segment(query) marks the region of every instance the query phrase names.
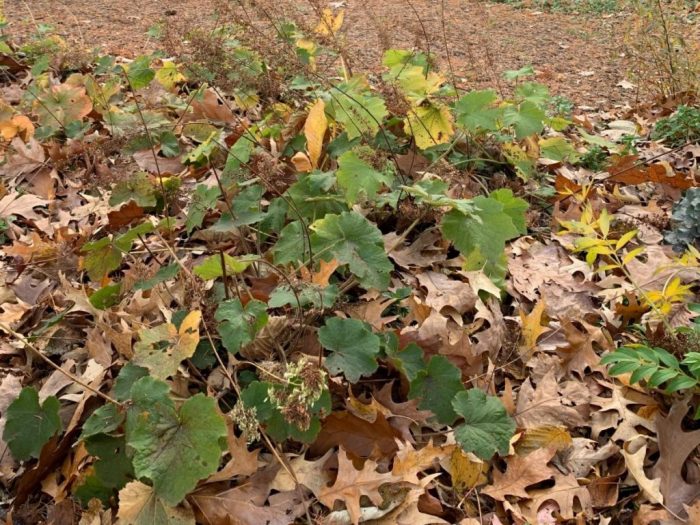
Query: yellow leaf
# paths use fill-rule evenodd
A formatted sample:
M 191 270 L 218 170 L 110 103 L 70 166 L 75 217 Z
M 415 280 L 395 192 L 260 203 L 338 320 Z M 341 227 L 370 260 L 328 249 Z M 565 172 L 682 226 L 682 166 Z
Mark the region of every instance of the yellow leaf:
M 599 225 L 601 232 L 606 239 L 609 233 L 610 223 L 610 217 L 606 209 L 603 209 L 598 219 Z
M 304 132 L 307 142 L 307 150 L 310 161 L 313 168 L 317 168 L 322 152 L 324 138 L 328 125 L 325 113 L 325 104 L 322 99 L 318 99 L 314 104 L 310 110 L 304 126 Z
M 632 250 L 625 255 L 622 261 L 623 265 L 626 265 L 638 256 L 644 252 L 644 247 L 639 247 L 633 250 Z
M 632 230 L 626 233 L 617 241 L 615 249 L 617 251 L 621 249 L 634 238 L 637 234 L 637 230 Z
M 156 71 L 155 76 L 156 80 L 164 87 L 168 90 L 172 89 L 179 83 L 187 79 L 179 70 L 173 61 L 164 61 L 162 67 Z
M 458 492 L 462 492 L 484 484 L 488 481 L 486 474 L 489 468 L 489 464 L 480 460 L 471 454 L 466 453 L 459 448 L 455 448 L 452 452 L 449 461 L 449 472 L 452 478 L 452 482 L 453 486 Z
M 409 110 L 408 115 L 404 123 L 404 131 L 409 135 L 413 136 L 417 146 L 421 149 L 426 149 L 430 147 L 448 142 L 453 134 L 452 116 L 447 106 L 432 103 L 431 104 L 416 107 Z
M 200 311 L 196 310 L 189 313 L 182 322 L 178 331 L 178 340 L 176 344 L 177 350 L 176 350 L 180 355 L 184 355 L 190 357 L 193 355 L 200 340 L 199 327 L 202 315 Z
M 0 135 L 7 141 L 11 141 L 15 136 L 19 135 L 22 140 L 26 142 L 33 136 L 35 128 L 29 118 L 23 115 L 14 115 L 11 119 L 0 122 Z
M 321 20 L 315 29 L 315 33 L 324 36 L 331 36 L 338 32 L 343 24 L 344 16 L 344 10 L 339 10 L 337 15 L 334 16 L 332 10 L 328 8 L 324 8 L 322 14 Z
M 545 310 L 546 305 L 544 299 L 538 302 L 530 313 L 526 315 L 521 309 L 520 316 L 522 327 L 520 348 L 519 350 L 522 357 L 529 357 L 533 354 L 536 347 L 538 338 L 544 333 L 551 330 L 545 326 L 542 326 L 542 320 Z

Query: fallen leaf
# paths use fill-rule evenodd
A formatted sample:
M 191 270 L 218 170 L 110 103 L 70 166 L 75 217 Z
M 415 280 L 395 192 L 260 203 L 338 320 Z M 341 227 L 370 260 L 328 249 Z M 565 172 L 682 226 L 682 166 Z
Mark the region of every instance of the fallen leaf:
M 493 482 L 481 492 L 499 501 L 505 501 L 507 496 L 514 496 L 524 498 L 530 497 L 525 488 L 550 478 L 554 475 L 552 470 L 547 464 L 554 455 L 555 449 L 540 449 L 525 456 L 516 455 L 508 457 L 506 473 L 503 473 L 496 469 L 493 474 Z

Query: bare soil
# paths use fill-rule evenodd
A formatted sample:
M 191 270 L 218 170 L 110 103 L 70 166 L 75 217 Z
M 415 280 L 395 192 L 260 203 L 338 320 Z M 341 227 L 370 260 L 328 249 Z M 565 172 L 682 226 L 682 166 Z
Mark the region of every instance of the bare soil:
M 439 56 L 444 71 L 452 72 L 459 85 L 464 88 L 499 87 L 503 71 L 531 64 L 537 72 L 538 80 L 548 85 L 553 93 L 565 96 L 580 105 L 604 108 L 635 102 L 636 89 L 618 85 L 629 72 L 625 62 L 622 42 L 625 14 L 599 15 L 583 15 L 547 13 L 505 5 L 463 0 L 348 0 L 345 25 L 349 45 L 354 54 L 356 69 L 376 69 L 380 61 L 382 46 L 409 47 L 417 43 Z M 185 27 L 224 22 L 216 14 L 216 5 L 226 0 L 156 0 L 144 1 L 122 0 L 5 0 L 5 11 L 10 23 L 10 34 L 17 38 L 27 38 L 39 23 L 50 24 L 67 41 L 127 56 L 133 56 L 156 49 L 159 44 L 145 32 L 158 21 Z M 275 18 L 312 16 L 312 10 L 305 1 L 277 0 Z

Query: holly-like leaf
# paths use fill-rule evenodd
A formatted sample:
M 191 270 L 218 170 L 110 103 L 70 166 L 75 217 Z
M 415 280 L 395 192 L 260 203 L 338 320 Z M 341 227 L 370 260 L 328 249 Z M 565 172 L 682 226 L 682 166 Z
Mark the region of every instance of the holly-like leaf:
M 452 118 L 449 108 L 444 105 L 433 103 L 412 108 L 409 112 L 404 124 L 404 130 L 406 134 L 413 136 L 417 146 L 421 149 L 425 149 L 448 142 L 454 133 L 453 129 Z
M 464 423 L 455 428 L 455 439 L 466 452 L 472 452 L 482 459 L 486 460 L 492 457 L 494 453 L 506 454 L 509 448 L 509 444 L 516 427 L 515 422 L 507 413 L 504 406 L 498 398 L 492 396 L 488 396 L 481 390 L 475 388 L 457 393 L 452 401 L 452 405 L 456 413 L 464 419 Z
M 218 330 L 225 348 L 230 352 L 234 354 L 239 351 L 242 345 L 252 342 L 259 331 L 266 325 L 268 320 L 267 305 L 259 300 L 251 300 L 244 307 L 238 298 L 221 302 L 215 314 L 215 319 L 219 321 Z
M 377 369 L 378 365 L 376 358 L 380 351 L 380 338 L 372 332 L 370 326 L 363 322 L 355 319 L 346 319 L 334 317 L 327 320 L 324 326 L 319 329 L 319 342 L 332 353 L 326 360 L 326 366 L 332 374 L 343 373 L 350 383 L 357 383 L 361 377 L 370 375 Z
M 57 398 L 53 396 L 47 397 L 44 402 L 40 404 L 37 391 L 32 387 L 24 387 L 18 396 L 9 406 L 6 413 L 6 422 L 3 435 L 3 439 L 8 445 L 15 459 L 21 461 L 39 457 L 42 447 L 47 443 L 49 439 L 61 430 L 61 421 L 58 414 L 59 402 Z
M 362 195 L 369 200 L 372 200 L 383 185 L 390 186 L 391 182 L 391 177 L 384 173 L 374 169 L 357 155 L 355 151 L 349 151 L 338 157 L 338 163 L 339 167 L 336 174 L 338 185 L 345 191 L 346 201 L 350 206 L 358 202 L 358 198 Z
M 169 395 L 168 385 L 151 377 L 144 377 L 135 383 L 131 390 L 132 405 L 127 413 L 126 430 L 126 442 L 133 451 L 134 472 L 137 478 L 147 478 L 152 482 L 155 493 L 169 505 L 177 505 L 199 481 L 217 470 L 221 451 L 220 441 L 227 436 L 225 420 L 218 410 L 214 399 L 198 394 L 186 400 L 178 411 Z
M 165 323 L 149 329 L 142 329 L 139 333 L 140 341 L 134 345 L 134 354 L 133 363 L 148 369 L 153 377 L 160 379 L 164 379 L 175 374 L 180 363 L 184 360 L 192 356 L 199 342 L 199 326 L 201 319 L 201 311 L 191 311 L 181 324 L 179 330 L 172 323 Z
M 195 525 L 194 515 L 191 509 L 182 507 L 174 507 L 168 504 L 158 496 L 152 487 L 138 481 L 133 481 L 124 487 L 119 493 L 119 510 L 117 516 L 121 525 Z
M 436 355 L 431 358 L 427 366 L 423 370 L 419 371 L 410 385 L 409 397 L 419 399 L 419 409 L 430 410 L 435 414 L 437 421 L 443 424 L 452 424 L 457 418 L 452 402 L 456 394 L 465 390 L 461 379 L 461 372 L 444 356 Z
M 339 215 L 328 215 L 312 224 L 311 228 L 314 232 L 311 239 L 313 252 L 321 255 L 324 260 L 336 259 L 340 264 L 348 264 L 351 272 L 355 275 L 362 286 L 368 288 L 385 289 L 389 283 L 389 273 L 393 267 L 386 254 L 381 233 L 377 227 L 360 214 L 354 211 L 343 213 Z

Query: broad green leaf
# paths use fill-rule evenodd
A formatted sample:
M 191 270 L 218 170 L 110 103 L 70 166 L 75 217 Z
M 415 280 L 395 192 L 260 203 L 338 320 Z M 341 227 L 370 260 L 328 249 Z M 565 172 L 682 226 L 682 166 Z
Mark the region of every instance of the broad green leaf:
M 350 270 L 357 278 L 361 286 L 367 288 L 385 289 L 389 283 L 389 274 L 393 267 L 386 254 L 383 241 L 382 235 L 378 228 L 359 213 L 353 211 L 343 213 L 339 215 L 328 215 L 312 224 L 311 228 L 314 232 L 311 239 L 313 252 L 325 260 L 336 259 L 342 264 L 348 264 Z
M 265 213 L 261 210 L 261 200 L 265 189 L 260 185 L 257 184 L 243 189 L 233 198 L 232 206 L 235 216 L 233 223 L 234 226 L 239 226 L 253 224 L 259 222 L 265 217 Z
M 372 332 L 368 324 L 356 319 L 347 319 L 335 317 L 326 320 L 325 325 L 318 330 L 319 340 L 323 347 L 331 352 L 326 361 L 326 366 L 332 374 L 343 373 L 350 383 L 357 383 L 361 377 L 370 375 L 378 368 L 377 357 L 380 351 L 380 338 Z
M 111 497 L 115 495 L 115 491 L 123 487 L 134 475 L 130 458 L 126 455 L 126 444 L 124 436 L 112 436 L 104 434 L 98 434 L 84 441 L 90 455 L 96 458 L 87 475 L 79 486 L 75 487 L 73 494 L 86 506 L 94 496 L 107 503 Z
M 83 425 L 81 435 L 81 439 L 85 440 L 98 434 L 109 434 L 118 428 L 123 423 L 125 415 L 116 404 L 111 403 L 107 403 L 93 412 Z
M 151 481 L 157 495 L 170 505 L 177 505 L 197 485 L 198 481 L 217 471 L 221 450 L 220 440 L 225 440 L 227 433 L 225 420 L 218 410 L 214 399 L 198 394 L 186 400 L 178 410 L 168 394 L 169 388 L 167 384 L 150 377 L 144 377 L 135 383 L 131 390 L 132 405 L 127 412 L 126 433 L 127 444 L 133 452 L 134 473 L 138 479 L 145 478 Z
M 221 278 L 224 274 L 220 253 L 207 257 L 193 268 L 193 273 L 203 279 L 206 280 Z M 239 274 L 248 268 L 252 262 L 259 259 L 257 255 L 234 257 L 224 253 L 223 257 L 227 276 Z
M 217 328 L 225 348 L 230 352 L 234 354 L 239 351 L 242 345 L 252 342 L 259 331 L 266 325 L 268 320 L 267 305 L 259 300 L 251 300 L 243 307 L 239 299 L 232 299 L 221 302 L 215 313 L 215 318 L 219 323 Z
M 546 115 L 544 111 L 532 102 L 526 101 L 518 105 L 511 105 L 505 108 L 503 115 L 504 123 L 514 127 L 516 139 L 520 140 L 534 134 L 538 134 L 543 131 Z
M 59 408 L 59 400 L 54 396 L 48 396 L 41 405 L 39 401 L 38 393 L 34 387 L 24 387 L 19 395 L 8 407 L 6 413 L 6 422 L 2 439 L 7 443 L 15 459 L 21 461 L 39 457 L 42 447 L 55 435 L 60 431 L 62 427 L 58 412 Z
M 199 341 L 199 327 L 201 319 L 201 312 L 196 310 L 189 313 L 180 326 L 179 331 L 172 323 L 165 323 L 152 328 L 143 329 L 139 331 L 140 340 L 134 345 L 134 355 L 132 362 L 149 370 L 152 376 L 158 379 L 165 379 L 175 374 L 180 363 L 193 355 Z
M 334 304 L 339 293 L 338 286 L 334 284 L 324 287 L 308 283 L 299 283 L 294 293 L 287 284 L 278 285 L 271 294 L 267 304 L 271 308 L 276 308 L 284 306 L 290 306 L 294 308 L 312 306 L 318 308 L 329 308 Z
M 526 215 L 528 207 L 528 203 L 523 199 L 514 196 L 512 190 L 505 188 L 492 191 L 489 195 L 489 198 L 494 199 L 503 205 L 503 212 L 509 216 L 520 234 L 527 234 Z
M 407 135 L 413 136 L 417 146 L 421 149 L 425 149 L 448 142 L 453 134 L 452 116 L 448 107 L 437 103 L 432 103 L 415 107 L 410 110 L 404 123 L 404 130 Z
M 137 90 L 148 86 L 155 77 L 155 73 L 150 66 L 151 58 L 148 56 L 139 56 L 126 67 L 128 81 L 132 89 Z
M 290 212 L 290 218 L 297 219 L 299 214 L 309 219 L 314 220 L 321 218 L 329 214 L 340 213 L 348 209 L 344 199 L 333 191 L 337 182 L 334 173 L 317 171 L 303 176 L 289 188 L 286 194 L 293 204 L 293 208 Z
M 519 214 L 522 209 L 518 199 L 510 199 L 507 194 L 498 193 L 496 198 L 479 196 L 472 200 L 478 209 L 470 216 L 465 215 L 455 210 L 448 212 L 443 218 L 441 225 L 443 233 L 468 260 L 470 269 L 478 269 L 483 268 L 487 275 L 491 275 L 500 263 L 503 256 L 506 241 L 515 238 L 523 229 L 524 223 Z M 503 198 L 509 209 L 499 200 Z
M 121 290 L 121 283 L 116 283 L 116 284 L 105 286 L 91 294 L 89 298 L 90 304 L 97 309 L 104 310 L 112 306 L 116 305 L 119 301 Z
M 451 424 L 456 420 L 457 415 L 452 405 L 452 401 L 457 393 L 465 390 L 461 378 L 461 372 L 444 356 L 436 355 L 431 358 L 427 366 L 417 374 L 410 384 L 409 398 L 419 399 L 419 409 L 432 411 L 435 415 L 438 422 L 447 425 Z
M 372 200 L 383 185 L 390 186 L 392 181 L 390 176 L 385 173 L 375 170 L 368 164 L 354 151 L 349 151 L 338 157 L 338 169 L 336 173 L 338 184 L 345 192 L 346 200 L 349 206 L 357 203 L 359 197 L 363 196 L 368 200 Z
M 105 276 L 115 270 L 120 266 L 122 258 L 122 252 L 115 248 L 110 237 L 105 237 L 96 241 L 87 244 L 83 246 L 83 251 L 88 252 L 84 259 L 84 266 L 91 280 L 95 281 L 99 281 Z
M 530 102 L 540 107 L 545 106 L 550 99 L 547 86 L 534 82 L 525 82 L 517 87 L 515 91 L 515 95 L 518 99 Z
M 119 508 L 117 516 L 121 525 L 195 525 L 195 517 L 190 507 L 175 507 L 169 504 L 162 498 L 158 496 L 156 491 L 151 487 L 138 481 L 133 481 L 125 486 L 119 493 Z
M 73 122 L 79 122 L 91 112 L 93 107 L 92 103 L 84 88 L 67 84 L 62 84 L 50 87 L 48 91 L 39 95 L 33 104 L 33 109 L 39 119 L 40 125 L 52 128 L 64 128 Z
M 282 230 L 275 245 L 272 248 L 273 257 L 276 264 L 282 264 L 302 262 L 306 255 L 308 257 L 308 238 L 304 231 L 300 221 L 293 221 L 286 225 Z
M 372 137 L 378 133 L 381 123 L 388 113 L 384 102 L 381 97 L 353 90 L 345 86 L 341 86 L 336 89 L 331 89 L 329 93 L 331 97 L 326 109 L 331 112 L 335 120 L 342 125 L 350 140 L 365 135 Z
M 496 93 L 491 90 L 484 90 L 482 91 L 473 91 L 468 93 L 458 100 L 455 106 L 456 116 L 457 123 L 472 133 L 487 131 L 494 131 L 498 129 L 498 122 L 501 117 L 501 109 L 492 106 L 497 99 Z
M 115 381 L 113 392 L 114 397 L 119 401 L 127 401 L 131 396 L 131 387 L 140 379 L 148 375 L 148 369 L 136 365 L 131 362 L 127 362 L 120 371 Z
M 464 451 L 474 453 L 483 460 L 488 460 L 497 452 L 504 455 L 508 452 L 510 441 L 515 431 L 516 426 L 514 421 L 507 413 L 504 406 L 498 398 L 487 395 L 479 389 L 472 389 L 457 393 L 452 401 L 452 405 L 456 413 L 464 419 L 464 423 L 455 428 L 455 439 Z

